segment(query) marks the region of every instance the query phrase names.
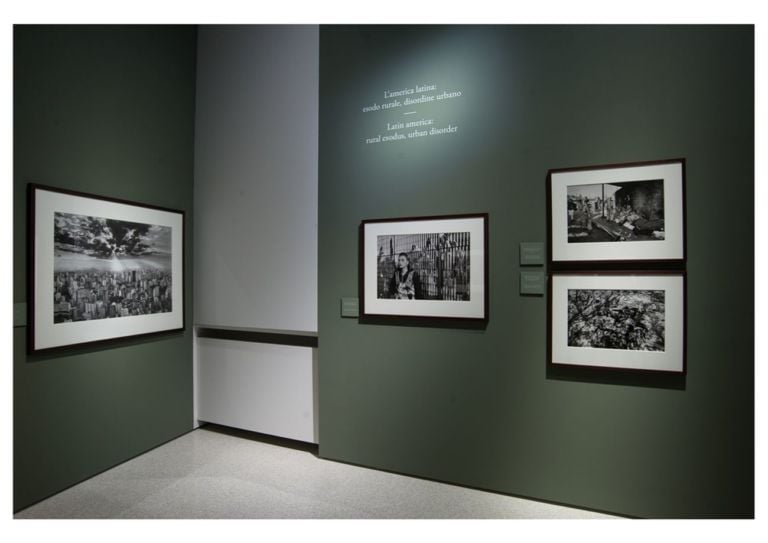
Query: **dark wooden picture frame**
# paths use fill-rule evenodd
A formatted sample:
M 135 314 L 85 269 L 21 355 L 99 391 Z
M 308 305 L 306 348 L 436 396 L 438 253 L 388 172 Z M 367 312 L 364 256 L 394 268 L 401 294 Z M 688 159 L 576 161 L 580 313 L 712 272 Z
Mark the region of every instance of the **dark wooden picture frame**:
M 631 269 L 639 267 L 658 269 L 683 269 L 687 258 L 685 189 L 686 181 L 686 161 L 683 157 L 670 159 L 549 169 L 547 177 L 548 262 L 551 270 L 584 269 Z M 642 237 L 634 234 L 629 223 L 620 224 L 621 216 L 637 216 L 635 209 L 628 205 L 626 210 L 620 209 L 617 201 L 605 197 L 605 186 L 630 192 L 624 198 L 634 206 L 637 201 L 646 201 L 643 192 L 649 191 L 648 184 L 660 185 L 662 190 L 660 203 L 663 219 L 643 220 L 649 230 L 661 223 L 661 231 L 656 230 L 639 241 L 615 241 L 576 243 L 568 238 L 573 202 L 568 198 L 567 189 L 578 186 L 603 187 L 603 195 L 594 199 L 602 205 L 601 216 L 595 219 L 596 228 L 592 228 L 592 213 L 587 211 L 589 234 L 579 233 L 585 237 L 600 237 L 610 240 Z M 610 179 L 619 179 L 611 186 Z M 607 212 L 616 217 L 606 218 Z M 588 198 L 585 206 L 590 209 Z M 568 185 L 570 179 L 573 185 Z
M 488 255 L 489 213 L 475 213 L 434 216 L 426 216 L 363 220 L 359 228 L 359 290 L 361 319 L 410 319 L 447 321 L 489 321 L 489 272 Z M 399 267 L 401 260 L 407 263 L 407 267 Z
M 683 270 L 621 270 L 603 271 L 569 270 L 550 273 L 548 289 L 547 365 L 553 368 L 587 368 L 593 370 L 608 370 L 638 373 L 669 374 L 687 374 L 687 273 Z M 662 340 L 664 349 L 653 348 L 649 349 L 613 348 L 604 344 L 611 344 L 610 337 L 606 338 L 601 329 L 595 335 L 603 345 L 572 345 L 567 338 L 570 332 L 570 300 L 562 300 L 564 289 L 570 297 L 569 288 L 561 286 L 555 287 L 555 281 L 566 278 L 577 278 L 572 282 L 583 286 L 577 290 L 604 292 L 615 290 L 635 294 L 640 291 L 653 291 L 649 287 L 656 278 L 660 290 L 666 286 L 664 302 L 664 336 Z M 619 302 L 615 300 L 617 305 L 610 307 L 595 305 L 591 306 L 597 326 L 610 329 L 612 323 L 618 323 L 621 334 L 615 334 L 626 342 L 629 334 L 621 327 L 626 324 L 628 329 L 639 323 L 638 337 L 642 337 L 644 331 L 652 332 L 653 317 L 637 319 L 639 312 L 636 307 L 621 307 Z M 666 295 L 672 282 L 675 278 L 680 280 L 680 291 L 671 301 Z M 622 279 L 642 284 L 644 288 L 621 288 L 616 286 Z M 645 306 L 649 311 L 640 317 L 659 311 L 654 302 Z M 564 323 L 562 312 L 564 308 L 566 312 Z M 674 320 L 671 327 L 668 320 Z M 564 359 L 571 355 L 571 360 Z
M 27 256 L 28 352 L 32 354 L 65 351 L 76 347 L 110 345 L 124 340 L 185 331 L 186 327 L 185 308 L 185 253 L 186 215 L 184 211 L 127 200 L 70 190 L 34 183 L 28 183 L 28 252 Z

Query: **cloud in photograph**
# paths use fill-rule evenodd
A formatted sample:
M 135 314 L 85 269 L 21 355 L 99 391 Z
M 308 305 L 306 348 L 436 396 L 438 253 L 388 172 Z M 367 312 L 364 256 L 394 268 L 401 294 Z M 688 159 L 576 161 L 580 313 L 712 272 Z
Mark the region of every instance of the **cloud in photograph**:
M 54 212 L 54 241 L 57 249 L 103 259 L 119 257 L 132 258 L 159 255 L 169 255 L 171 251 L 171 231 L 170 227 L 58 212 Z

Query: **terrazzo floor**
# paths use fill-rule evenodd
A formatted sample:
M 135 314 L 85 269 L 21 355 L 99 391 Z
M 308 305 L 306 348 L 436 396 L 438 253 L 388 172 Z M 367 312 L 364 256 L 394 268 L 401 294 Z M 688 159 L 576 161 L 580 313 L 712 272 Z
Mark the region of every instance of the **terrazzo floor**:
M 355 519 L 404 519 L 409 518 L 582 519 L 615 518 L 609 515 L 487 492 L 325 460 L 317 457 L 313 446 L 207 425 L 83 482 L 17 513 L 17 519 L 105 518 L 230 519 L 297 519 L 320 518 Z

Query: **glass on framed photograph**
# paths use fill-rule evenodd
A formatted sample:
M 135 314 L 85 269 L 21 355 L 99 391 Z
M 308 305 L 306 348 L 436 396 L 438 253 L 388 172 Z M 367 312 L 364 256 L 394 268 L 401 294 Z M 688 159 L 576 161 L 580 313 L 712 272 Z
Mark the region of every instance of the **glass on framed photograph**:
M 672 160 L 550 170 L 548 174 L 548 200 L 550 224 L 550 259 L 555 267 L 566 267 L 570 264 L 588 263 L 593 264 L 634 261 L 657 262 L 683 262 L 685 258 L 685 203 L 684 199 L 685 159 Z
M 31 259 L 29 285 L 31 315 L 29 331 L 29 351 L 35 352 L 184 329 L 183 288 L 183 260 L 184 212 L 38 185 L 30 185 L 29 238 Z
M 488 290 L 487 285 L 488 263 L 488 214 L 468 214 L 446 216 L 369 220 L 361 222 L 361 317 L 411 317 L 488 320 Z
M 550 364 L 680 373 L 685 372 L 686 314 L 685 275 L 681 272 L 658 273 L 652 272 L 564 272 L 552 274 L 550 279 L 549 318 Z

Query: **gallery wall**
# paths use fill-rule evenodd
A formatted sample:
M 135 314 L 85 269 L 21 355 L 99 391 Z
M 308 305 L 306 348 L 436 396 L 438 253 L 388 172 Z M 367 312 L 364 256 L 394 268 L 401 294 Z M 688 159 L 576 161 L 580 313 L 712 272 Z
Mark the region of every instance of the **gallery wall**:
M 23 313 L 26 301 L 26 229 L 27 183 L 32 182 L 186 211 L 186 331 L 143 339 L 125 340 L 108 347 L 81 347 L 57 354 L 27 356 L 25 322 L 14 323 L 14 510 L 18 510 L 192 429 L 192 336 L 189 324 L 192 315 L 193 143 L 196 32 L 194 27 L 15 27 L 14 38 L 14 309 Z
M 317 332 L 317 213 L 318 25 L 203 26 L 199 28 L 195 152 L 196 263 L 195 323 L 205 325 Z
M 230 26 L 203 25 L 198 29 L 198 52 L 195 133 L 195 326 L 245 331 L 237 342 L 208 337 L 196 339 L 196 419 L 316 443 L 316 348 L 295 345 L 296 334 L 317 336 L 317 165 L 319 30 L 318 25 Z M 258 333 L 266 331 L 285 344 L 263 344 Z
M 530 27 L 322 27 L 320 37 L 319 317 L 320 455 L 327 458 L 527 497 L 639 517 L 749 517 L 753 515 L 754 427 L 753 276 L 754 96 L 752 27 Z M 546 369 L 547 297 L 519 295 L 519 243 L 547 241 L 545 185 L 548 168 L 674 158 L 687 159 L 688 375 L 681 376 Z M 339 316 L 340 298 L 358 295 L 358 229 L 361 219 L 489 212 L 490 216 L 490 318 L 486 326 L 366 322 Z M 377 143 L 376 136 L 395 133 L 383 121 L 396 118 L 362 108 L 385 103 L 384 91 L 431 85 L 462 93 L 429 111 L 440 124 L 458 129 L 441 135 Z

